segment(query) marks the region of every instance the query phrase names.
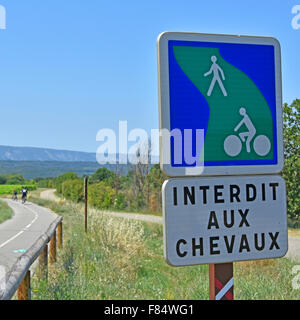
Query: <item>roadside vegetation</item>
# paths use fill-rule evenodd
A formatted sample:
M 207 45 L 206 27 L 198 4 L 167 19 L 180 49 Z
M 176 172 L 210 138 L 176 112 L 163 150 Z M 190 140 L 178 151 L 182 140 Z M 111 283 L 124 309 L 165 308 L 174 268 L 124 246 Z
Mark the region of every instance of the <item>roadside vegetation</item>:
M 23 187 L 26 187 L 28 191 L 32 191 L 37 189 L 36 185 L 28 185 L 24 184 L 26 185 L 0 185 L 0 195 L 12 195 L 14 190 L 16 189 L 18 193 L 19 194 Z
M 50 269 L 48 282 L 44 280 L 40 281 L 34 277 L 32 283 L 32 299 L 44 299 L 75 300 L 82 299 L 136 299 L 140 300 L 151 299 L 181 299 L 200 300 L 209 298 L 208 265 L 175 268 L 167 265 L 163 257 L 162 225 L 152 224 L 109 216 L 96 209 L 89 209 L 88 226 L 88 234 L 84 233 L 83 205 L 64 200 L 59 203 L 33 198 L 34 203 L 48 207 L 58 214 L 64 216 L 64 244 L 63 249 L 59 251 L 57 263 Z M 292 285 L 293 274 L 292 269 L 295 264 L 285 258 L 234 263 L 235 299 L 300 299 L 300 290 L 293 290 Z
M 0 174 L 0 185 L 23 185 L 27 184 L 28 185 L 35 184 L 34 180 L 30 180 L 26 179 L 20 174 Z
M 2 201 L 0 201 L 0 224 L 9 219 L 12 217 L 13 213 L 12 209 L 4 202 Z
M 160 169 L 158 164 L 153 166 L 137 163 L 128 173 L 124 175 L 117 171 L 111 171 L 106 168 L 100 168 L 94 174 L 89 177 L 88 190 L 88 204 L 95 208 L 103 210 L 109 210 L 133 212 L 139 212 L 147 214 L 161 215 L 161 188 L 162 184 L 167 178 Z M 69 172 L 55 178 L 38 179 L 37 186 L 45 188 L 55 188 L 58 196 L 71 200 L 77 203 L 83 202 L 84 198 L 83 177 L 78 177 L 74 172 Z
M 287 207 L 289 222 L 289 226 L 295 228 L 300 228 L 300 99 L 296 99 L 291 105 L 284 104 L 283 108 L 284 122 L 283 130 L 284 138 L 284 151 L 285 163 L 283 172 L 283 176 L 286 182 L 287 190 Z
M 288 232 L 289 236 L 297 237 L 300 238 L 300 228 L 289 228 Z
M 36 190 L 37 186 L 35 182 L 36 181 L 26 179 L 20 174 L 1 174 L 0 177 L 0 195 L 12 195 L 15 188 L 20 194 L 21 188 L 26 187 L 28 191 Z

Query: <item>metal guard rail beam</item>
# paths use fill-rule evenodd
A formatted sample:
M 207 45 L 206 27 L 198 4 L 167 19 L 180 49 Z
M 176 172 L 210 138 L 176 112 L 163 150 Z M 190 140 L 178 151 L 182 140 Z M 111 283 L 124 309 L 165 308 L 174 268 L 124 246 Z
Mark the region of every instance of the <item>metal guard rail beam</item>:
M 55 233 L 58 226 L 62 222 L 63 218 L 58 216 L 50 225 L 47 231 L 42 235 L 38 239 L 32 247 L 28 251 L 18 258 L 18 259 L 6 276 L 5 282 L 5 288 L 4 292 L 0 290 L 0 300 L 10 300 L 18 289 L 26 274 L 30 267 L 39 256 L 41 252 L 44 248 L 49 242 Z

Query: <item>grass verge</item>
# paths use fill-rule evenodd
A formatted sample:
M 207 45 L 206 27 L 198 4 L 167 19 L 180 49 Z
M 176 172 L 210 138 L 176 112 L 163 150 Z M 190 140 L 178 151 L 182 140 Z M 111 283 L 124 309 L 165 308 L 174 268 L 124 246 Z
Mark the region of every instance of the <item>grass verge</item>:
M 11 218 L 13 214 L 13 210 L 5 203 L 6 202 L 0 201 L 0 224 L 7 220 Z
M 34 277 L 32 284 L 32 299 L 80 300 L 89 299 L 118 299 L 122 300 L 135 299 L 141 300 L 150 299 L 158 300 L 169 299 L 184 299 L 197 300 L 208 299 L 208 265 L 175 268 L 167 265 L 163 258 L 162 225 L 152 224 L 108 216 L 90 208 L 88 220 L 88 234 L 84 234 L 83 215 L 83 209 L 81 205 L 77 205 L 67 202 L 57 203 L 39 199 L 32 199 L 35 203 L 48 207 L 64 217 L 64 247 L 59 253 L 57 262 L 54 268 L 50 270 L 48 282 L 38 280 Z M 291 271 L 295 264 L 285 258 L 267 260 L 234 263 L 235 289 L 235 299 L 300 299 L 300 290 L 292 289 L 292 280 L 294 276 Z
M 289 236 L 298 237 L 300 238 L 300 229 L 289 228 L 288 232 Z

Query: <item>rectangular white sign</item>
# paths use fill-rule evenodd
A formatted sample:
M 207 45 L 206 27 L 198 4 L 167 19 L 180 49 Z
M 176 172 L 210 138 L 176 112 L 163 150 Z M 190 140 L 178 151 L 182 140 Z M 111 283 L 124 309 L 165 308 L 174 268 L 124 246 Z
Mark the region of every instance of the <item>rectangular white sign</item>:
M 201 178 L 203 177 L 187 178 L 173 178 L 166 181 L 163 186 L 164 243 L 165 259 L 170 265 L 177 266 L 218 263 L 247 260 L 251 260 L 282 257 L 286 254 L 288 247 L 287 218 L 286 207 L 286 189 L 284 179 L 277 175 L 264 175 L 262 176 L 236 176 Z

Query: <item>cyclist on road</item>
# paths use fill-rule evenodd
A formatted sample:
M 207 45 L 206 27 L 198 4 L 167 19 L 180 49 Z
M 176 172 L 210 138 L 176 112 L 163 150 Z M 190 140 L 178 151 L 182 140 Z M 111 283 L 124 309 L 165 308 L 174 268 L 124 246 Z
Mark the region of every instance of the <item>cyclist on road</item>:
M 17 195 L 17 191 L 15 188 L 13 191 L 13 200 L 17 200 L 18 199 Z
M 27 194 L 28 192 L 26 188 L 24 187 L 23 187 L 21 192 L 22 194 L 22 202 L 25 203 L 27 199 Z

